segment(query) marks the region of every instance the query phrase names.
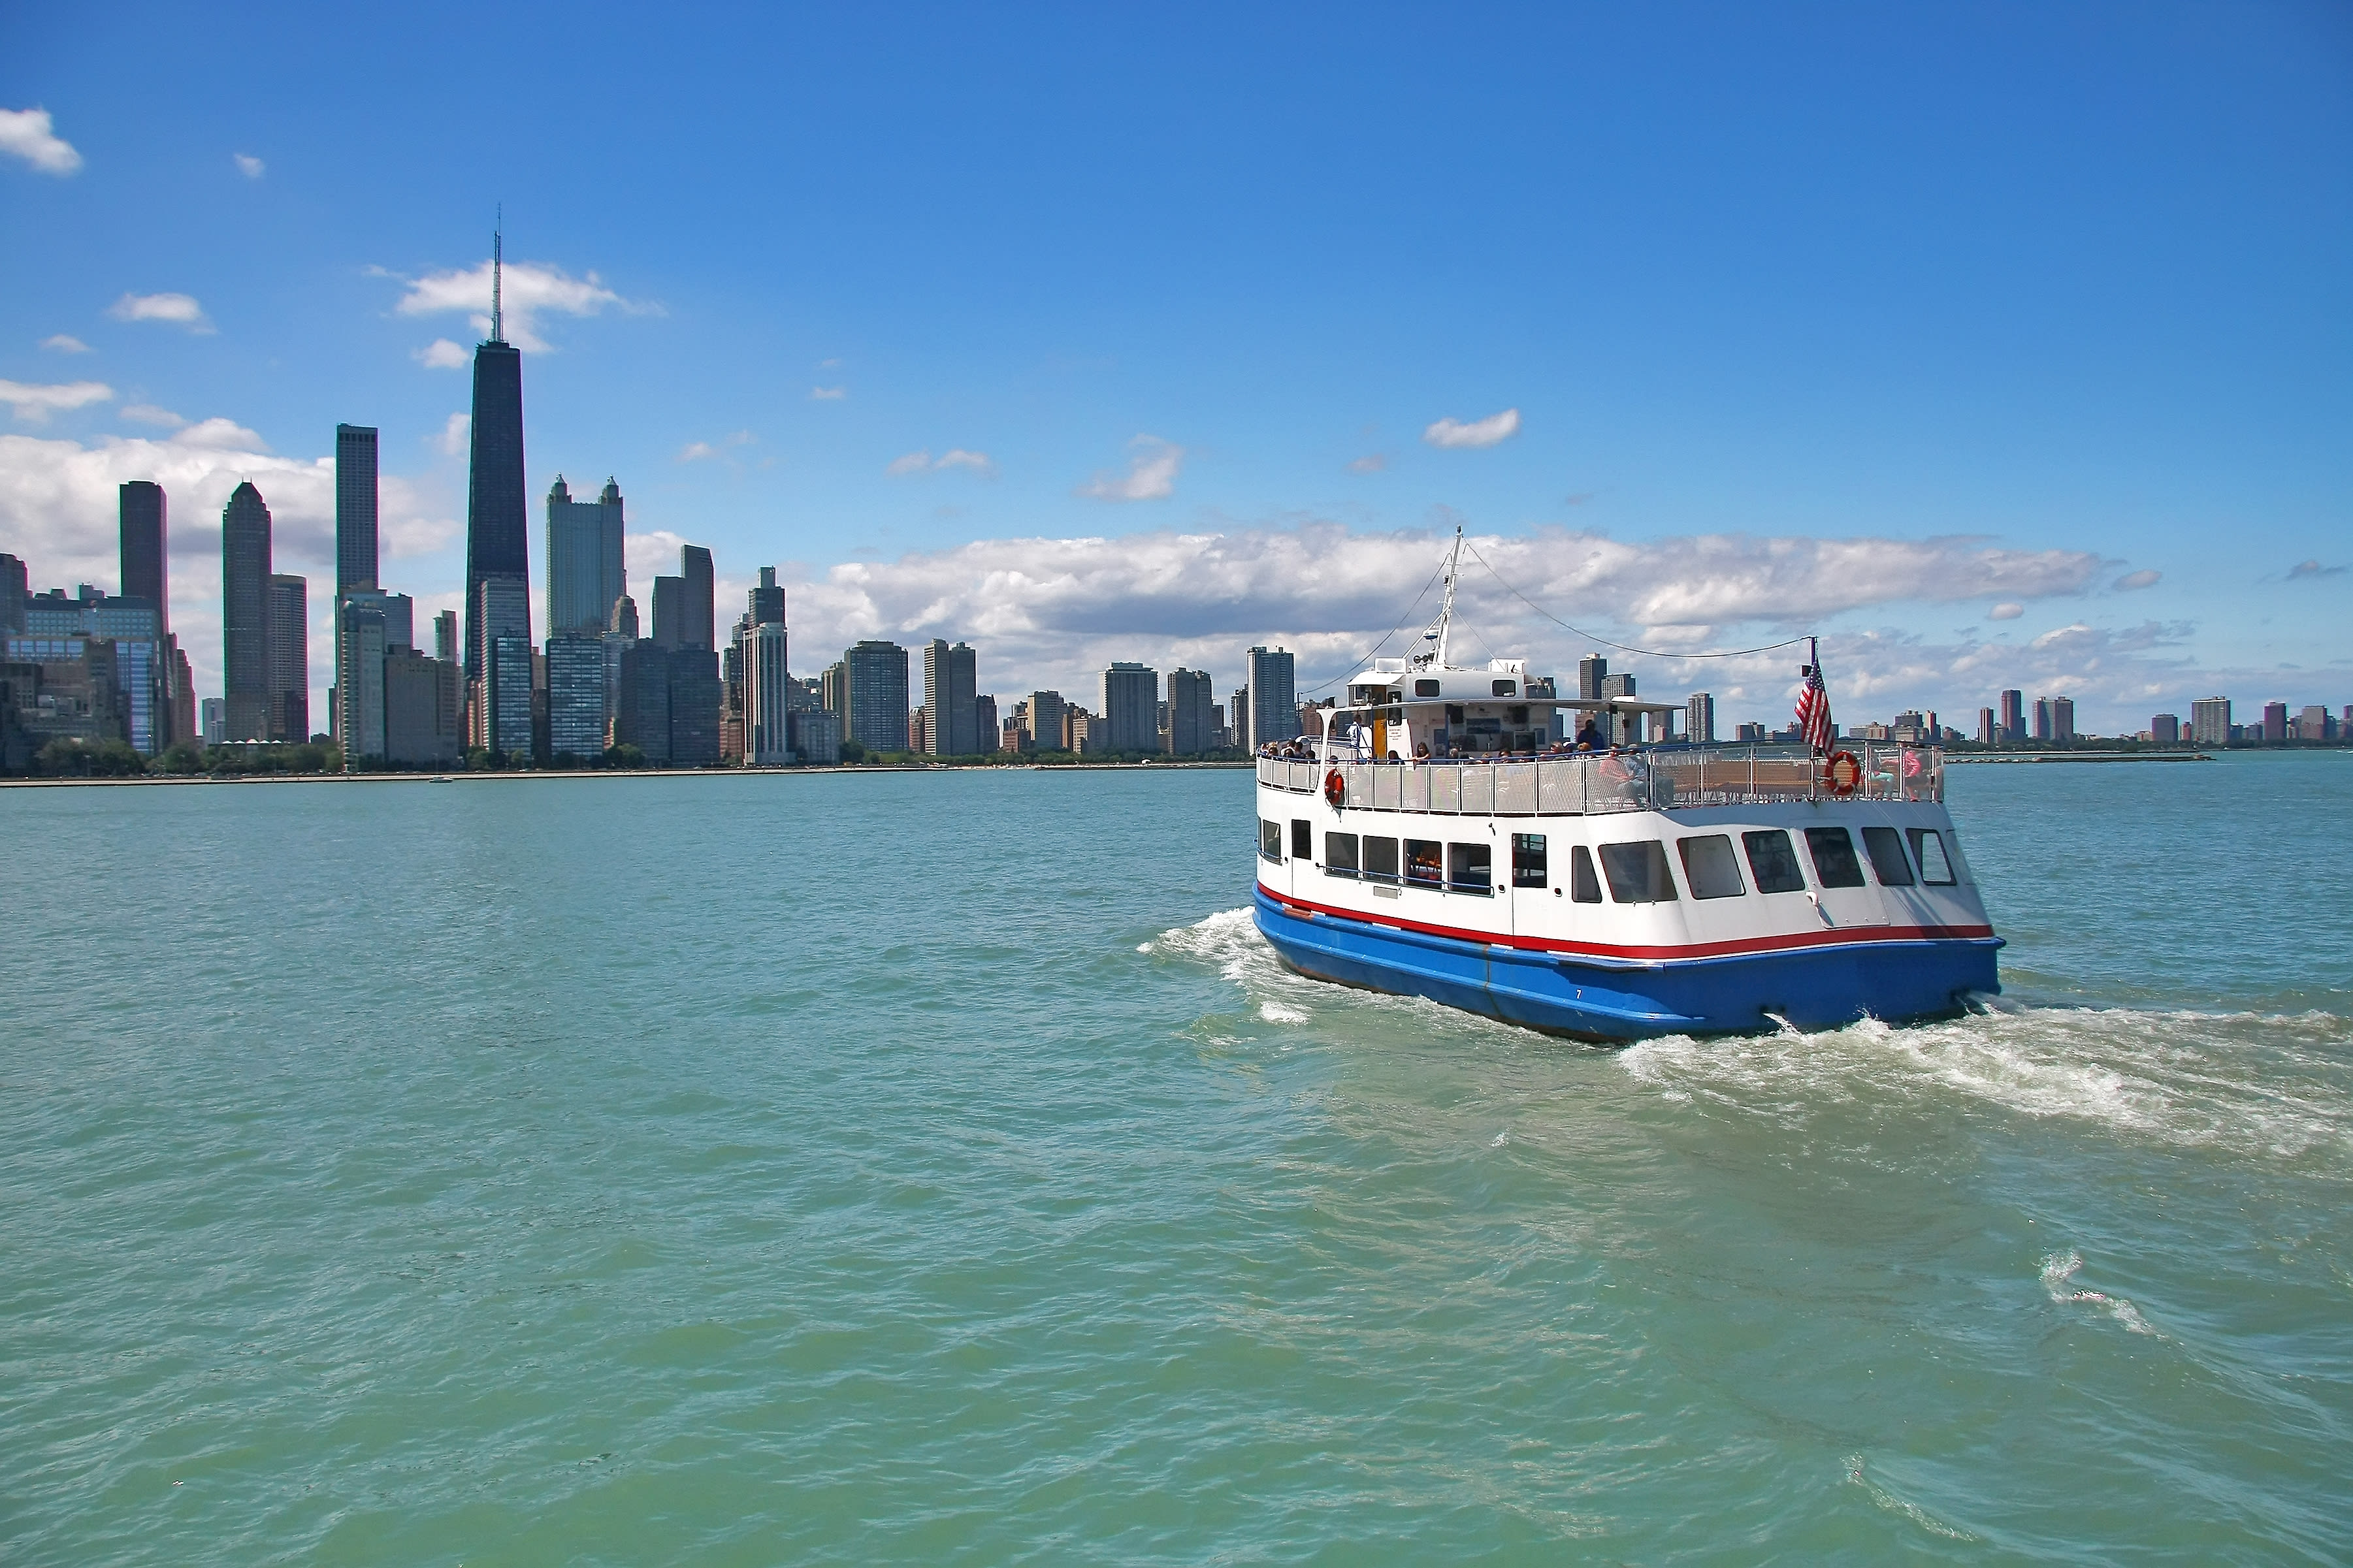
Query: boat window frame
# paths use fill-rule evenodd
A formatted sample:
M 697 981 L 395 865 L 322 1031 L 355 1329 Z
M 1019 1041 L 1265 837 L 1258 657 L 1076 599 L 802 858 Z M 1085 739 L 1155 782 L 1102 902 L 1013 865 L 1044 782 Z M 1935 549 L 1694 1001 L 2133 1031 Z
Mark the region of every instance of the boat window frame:
M 1833 824 L 1802 828 L 1807 846 L 1807 856 L 1812 866 L 1816 886 L 1824 889 L 1867 887 L 1869 883 L 1863 873 L 1862 863 L 1848 828 L 1844 825 Z M 1846 866 L 1852 868 L 1852 878 L 1849 880 L 1842 874 L 1836 879 L 1825 870 L 1820 846 L 1823 842 L 1834 843 L 1845 857 Z
M 1613 903 L 1621 905 L 1677 902 L 1679 894 L 1662 840 L 1651 838 L 1598 845 L 1603 874 Z M 1612 851 L 1633 851 L 1643 858 L 1644 881 L 1651 883 L 1651 896 L 1629 896 L 1621 889 L 1633 886 L 1632 879 L 1620 875 L 1628 857 Z
M 1360 876 L 1359 835 L 1326 830 L 1324 870 L 1327 875 L 1354 879 Z
M 1483 897 L 1493 896 L 1493 846 L 1486 842 L 1472 841 L 1449 841 L 1446 846 L 1446 887 L 1449 891 Z
M 1446 884 L 1445 841 L 1404 839 L 1400 843 L 1400 873 L 1406 886 L 1442 889 Z M 1425 877 L 1416 875 L 1418 866 L 1428 865 L 1433 875 Z M 1417 850 L 1427 851 L 1418 858 Z
M 1396 886 L 1401 882 L 1401 863 L 1398 839 L 1395 837 L 1366 835 L 1360 839 L 1360 879 Z M 1374 863 L 1377 860 L 1387 860 L 1386 868 L 1377 868 Z
M 1804 867 L 1786 828 L 1767 828 L 1742 831 L 1742 841 L 1753 884 L 1759 894 L 1803 893 L 1807 888 Z M 1786 861 L 1787 873 L 1795 880 L 1788 885 L 1767 886 L 1768 876 L 1766 868 L 1757 860 L 1757 842 L 1768 839 L 1778 840 L 1779 854 Z M 1778 884 L 1783 881 L 1777 865 L 1771 880 Z
M 1900 831 L 1892 826 L 1874 824 L 1862 826 L 1864 849 L 1874 876 L 1881 887 L 1907 888 L 1916 885 L 1916 878 Z M 1896 875 L 1890 877 L 1891 864 Z
M 1547 836 L 1544 834 L 1514 832 L 1511 837 L 1512 860 L 1512 886 L 1515 889 L 1543 889 L 1548 886 L 1548 857 Z
M 1678 856 L 1683 862 L 1685 882 L 1694 900 L 1745 897 L 1748 890 L 1729 833 L 1687 835 L 1677 839 Z M 1723 887 L 1718 873 L 1729 873 L 1730 887 Z M 1703 867 L 1700 862 L 1714 861 L 1720 856 L 1720 862 Z
M 1928 887 L 1947 887 L 1958 885 L 1957 866 L 1943 833 L 1934 827 L 1912 827 L 1905 832 L 1920 875 L 1921 885 Z M 1930 875 L 1926 857 L 1920 851 L 1924 842 L 1935 842 L 1945 874 L 1941 879 Z
M 1580 843 L 1572 846 L 1570 853 L 1570 898 L 1573 902 L 1599 905 L 1605 900 L 1593 857 L 1588 846 Z
M 1259 850 L 1261 858 L 1278 864 L 1282 864 L 1282 828 L 1281 823 L 1272 819 L 1261 818 Z
M 1291 857 L 1295 859 L 1305 859 L 1313 861 L 1314 850 L 1313 823 L 1307 819 L 1290 819 L 1290 838 Z

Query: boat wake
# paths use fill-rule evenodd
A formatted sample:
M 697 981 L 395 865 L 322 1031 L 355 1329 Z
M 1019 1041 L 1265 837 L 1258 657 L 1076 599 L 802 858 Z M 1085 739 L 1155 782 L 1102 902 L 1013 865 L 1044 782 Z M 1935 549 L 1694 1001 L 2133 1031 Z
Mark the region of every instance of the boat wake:
M 2100 1310 L 2131 1332 L 2163 1338 L 2159 1332 L 2147 1322 L 2131 1301 L 2096 1290 L 2074 1287 L 2073 1277 L 2084 1266 L 2079 1253 L 2070 1250 L 2045 1257 L 2039 1277 L 2050 1300 L 2056 1305 L 2087 1305 Z

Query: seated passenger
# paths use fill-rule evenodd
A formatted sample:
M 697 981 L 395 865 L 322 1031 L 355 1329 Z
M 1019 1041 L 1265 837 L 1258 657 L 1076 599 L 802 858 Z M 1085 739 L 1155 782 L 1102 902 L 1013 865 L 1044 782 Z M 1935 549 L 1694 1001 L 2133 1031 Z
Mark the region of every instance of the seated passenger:
M 1414 754 L 1417 760 L 1425 761 L 1429 760 L 1430 756 L 1430 750 L 1427 742 L 1416 743 Z

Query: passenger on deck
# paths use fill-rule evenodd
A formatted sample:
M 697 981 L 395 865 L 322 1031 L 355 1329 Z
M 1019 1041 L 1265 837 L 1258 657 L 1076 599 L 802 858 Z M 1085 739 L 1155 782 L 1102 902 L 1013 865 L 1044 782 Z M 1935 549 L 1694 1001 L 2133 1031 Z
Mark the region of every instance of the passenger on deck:
M 1419 761 L 1428 761 L 1430 756 L 1430 750 L 1427 742 L 1416 743 L 1415 750 L 1415 758 Z
M 1588 713 L 1585 717 L 1576 737 L 1576 750 L 1582 752 L 1590 752 L 1601 749 L 1599 731 L 1593 717 Z

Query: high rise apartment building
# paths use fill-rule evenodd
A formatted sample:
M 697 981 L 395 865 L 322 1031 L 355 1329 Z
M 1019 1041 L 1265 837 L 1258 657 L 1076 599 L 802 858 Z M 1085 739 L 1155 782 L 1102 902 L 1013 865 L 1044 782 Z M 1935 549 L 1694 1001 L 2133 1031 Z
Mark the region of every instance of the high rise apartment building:
M 924 751 L 934 755 L 969 756 L 989 748 L 993 741 L 983 740 L 978 721 L 976 649 L 961 642 L 952 645 L 935 638 L 925 647 L 923 658 L 924 708 L 929 716 Z
M 336 427 L 335 483 L 336 598 L 353 592 L 376 590 L 380 585 L 378 574 L 379 501 L 378 429 L 339 423 Z
M 905 648 L 888 640 L 866 639 L 847 649 L 840 663 L 843 675 L 840 697 L 845 742 L 854 742 L 871 752 L 892 752 L 905 750 L 909 663 Z
M 159 637 L 169 636 L 168 573 L 166 536 L 166 496 L 160 486 L 148 480 L 125 481 L 119 487 L 119 523 L 121 595 L 148 601 L 155 606 Z
M 2076 737 L 2074 720 L 2074 706 L 2071 697 L 2060 696 L 2050 699 L 2051 715 L 2051 740 L 2060 742 L 2072 742 Z
M 2149 735 L 2152 742 L 2164 744 L 2177 744 L 2181 737 L 2181 724 L 2178 716 L 2170 713 L 2162 713 L 2152 716 Z
M 624 557 L 625 503 L 616 480 L 611 478 L 595 500 L 575 502 L 564 478 L 558 475 L 546 500 L 547 629 L 550 636 L 578 634 L 599 637 L 608 629 L 614 604 L 627 592 Z
M 1603 695 L 1602 685 L 1608 675 L 1608 662 L 1605 657 L 1598 654 L 1588 654 L 1579 660 L 1578 668 L 1578 698 L 1588 700 L 1600 700 Z
M 576 631 L 550 637 L 545 645 L 548 735 L 547 749 L 551 759 L 571 758 L 584 763 L 600 756 L 605 749 L 607 692 L 604 647 L 599 635 Z
M 229 742 L 260 742 L 269 738 L 269 654 L 268 634 L 269 583 L 271 574 L 271 518 L 265 500 L 250 480 L 244 480 L 235 489 L 222 514 L 224 736 Z
M 0 636 L 25 633 L 26 607 L 30 597 L 28 568 L 24 561 L 11 553 L 0 552 Z
M 2260 737 L 2263 741 L 2272 742 L 2283 742 L 2287 739 L 2287 705 L 2283 701 L 2273 701 L 2263 705 Z
M 1141 753 L 1159 751 L 1157 718 L 1159 679 L 1157 670 L 1137 662 L 1115 661 L 1101 676 L 1101 742 L 1095 733 L 1097 726 L 1090 726 L 1091 751 L 1124 753 Z
M 1057 690 L 1038 690 L 1029 696 L 1023 716 L 1030 751 L 1049 751 L 1062 749 L 1066 743 L 1069 705 Z
M 2232 739 L 2232 710 L 2231 700 L 2224 696 L 2193 700 L 2191 706 L 2191 742 L 2198 746 L 2227 747 Z
M 1686 741 L 1697 743 L 1714 742 L 1715 739 L 1714 700 L 1711 693 L 1695 691 L 1688 697 L 1686 703 Z
M 458 637 L 458 616 L 454 610 L 444 610 L 437 615 L 434 624 L 435 635 L 434 658 L 454 663 L 459 662 Z
M 740 642 L 744 700 L 744 760 L 754 766 L 788 764 L 793 759 L 791 727 L 793 685 L 787 670 L 786 628 L 779 618 L 748 626 Z M 764 569 L 764 577 L 773 577 L 773 569 Z
M 1976 738 L 1979 744 L 1993 745 L 1999 737 L 1995 710 L 1988 707 L 1978 710 L 1978 723 Z
M 2019 743 L 2027 740 L 2022 692 L 2016 689 L 2003 689 L 1999 695 L 2000 723 L 2002 739 L 2007 742 Z
M 397 648 L 386 653 L 382 667 L 385 761 L 403 766 L 448 766 L 463 757 L 461 668 L 455 658 L 427 658 L 412 649 Z
M 266 583 L 266 626 L 269 740 L 299 744 L 310 739 L 307 602 L 307 579 L 297 574 L 271 574 Z
M 1293 654 L 1280 647 L 1271 650 L 1255 646 L 1246 655 L 1246 674 L 1250 717 L 1249 745 L 1255 746 L 1290 739 L 1295 733 L 1296 710 Z
M 690 544 L 681 546 L 681 577 L 683 584 L 682 618 L 679 647 L 715 651 L 717 647 L 715 608 L 715 574 L 711 552 L 707 548 Z
M 1214 749 L 1218 742 L 1212 677 L 1207 672 L 1180 668 L 1171 671 L 1167 682 L 1168 727 L 1166 749 L 1170 755 L 1197 756 Z

